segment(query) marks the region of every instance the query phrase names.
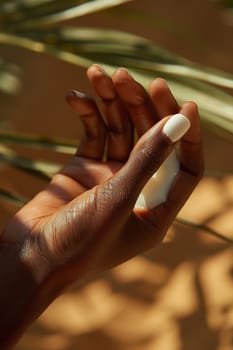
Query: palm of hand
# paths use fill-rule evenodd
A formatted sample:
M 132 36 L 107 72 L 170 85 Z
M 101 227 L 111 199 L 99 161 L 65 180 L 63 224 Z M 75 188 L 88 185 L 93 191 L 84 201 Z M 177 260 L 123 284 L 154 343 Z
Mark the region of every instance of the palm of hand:
M 142 249 L 144 243 L 146 248 L 151 246 L 152 242 L 147 242 L 145 234 L 155 241 L 155 237 L 150 237 L 151 228 L 156 229 L 158 228 L 137 212 L 137 209 L 128 214 L 126 218 L 116 213 L 116 208 L 111 211 L 112 198 L 113 194 L 103 189 L 102 185 L 112 177 L 122 168 L 125 163 L 118 161 L 108 161 L 104 162 L 76 156 L 63 169 L 60 173 L 56 175 L 45 191 L 40 193 L 34 200 L 39 200 L 39 205 L 35 206 L 47 211 L 46 215 L 40 212 L 38 214 L 38 223 L 42 228 L 43 239 L 46 234 L 46 244 L 56 261 L 60 263 L 64 255 L 76 254 L 76 258 L 79 259 L 75 248 L 73 253 L 73 247 L 81 246 L 86 249 L 87 254 L 92 254 L 92 260 L 97 265 L 93 256 L 92 245 L 100 257 L 98 262 L 100 268 L 109 267 L 129 258 Z M 97 203 L 109 206 L 109 210 L 106 217 L 97 214 Z M 134 237 L 134 246 L 130 246 L 126 247 L 125 244 L 133 231 Z M 102 244 L 102 249 L 97 249 L 100 230 L 102 233 L 99 244 Z M 115 229 L 114 226 L 117 226 L 117 237 L 113 238 Z M 89 232 L 93 233 L 89 241 Z M 70 229 L 75 225 L 78 229 Z M 39 225 L 34 225 L 37 231 Z M 118 223 L 114 223 L 114 217 Z M 110 242 L 107 236 L 111 237 Z M 65 223 L 65 228 L 61 223 Z

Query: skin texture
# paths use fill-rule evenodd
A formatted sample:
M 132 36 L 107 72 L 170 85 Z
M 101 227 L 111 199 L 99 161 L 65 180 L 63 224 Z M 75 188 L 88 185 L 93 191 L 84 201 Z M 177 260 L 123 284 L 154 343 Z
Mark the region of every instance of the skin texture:
M 87 72 L 90 82 L 102 104 L 101 112 L 94 99 L 78 92 L 72 91 L 67 95 L 67 100 L 73 110 L 77 112 L 84 128 L 84 135 L 76 154 L 52 180 L 50 184 L 18 212 L 1 235 L 0 246 L 0 306 L 1 310 L 0 331 L 0 349 L 8 349 L 16 342 L 30 323 L 43 312 L 50 303 L 72 283 L 101 272 L 106 269 L 117 265 L 141 252 L 153 247 L 162 240 L 168 228 L 202 176 L 203 170 L 203 163 L 198 108 L 192 101 L 179 106 L 170 91 L 165 81 L 161 79 L 154 80 L 150 85 L 148 94 L 123 68 L 118 69 L 111 78 L 97 65 L 92 65 Z M 165 203 L 151 209 L 140 209 L 134 208 L 138 195 L 146 183 L 174 148 L 175 144 L 161 131 L 170 114 L 183 113 L 191 121 L 191 127 L 179 142 L 178 153 L 180 170 L 174 180 Z M 135 129 L 140 138 L 134 146 Z

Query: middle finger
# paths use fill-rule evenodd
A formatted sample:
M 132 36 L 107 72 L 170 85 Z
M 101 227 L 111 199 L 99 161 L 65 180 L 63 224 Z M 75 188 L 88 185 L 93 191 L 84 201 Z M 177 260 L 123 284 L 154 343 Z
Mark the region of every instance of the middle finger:
M 125 108 L 116 92 L 111 79 L 99 65 L 95 64 L 88 69 L 87 74 L 90 81 L 97 94 L 100 98 L 103 105 L 106 121 L 108 132 L 108 136 L 107 159 L 110 160 L 119 161 L 123 162 L 127 160 L 133 146 L 133 127 L 127 109 Z
M 139 136 L 143 135 L 146 131 L 152 127 L 159 119 L 159 117 L 150 97 L 142 86 L 131 77 L 127 70 L 123 68 L 118 68 L 113 75 L 113 82 L 116 90 L 119 95 L 124 103 L 130 114 L 132 120 L 134 124 Z

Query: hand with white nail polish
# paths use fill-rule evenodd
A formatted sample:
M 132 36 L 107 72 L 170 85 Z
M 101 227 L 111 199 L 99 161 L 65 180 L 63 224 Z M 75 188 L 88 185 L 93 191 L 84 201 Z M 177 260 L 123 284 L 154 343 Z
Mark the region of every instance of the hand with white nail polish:
M 75 281 L 81 281 L 84 277 L 93 275 L 123 262 L 141 252 L 151 248 L 162 240 L 168 228 L 202 176 L 203 170 L 203 162 L 199 118 L 197 107 L 192 101 L 179 106 L 164 80 L 156 79 L 151 83 L 148 92 L 123 68 L 118 69 L 111 78 L 97 64 L 88 69 L 88 78 L 98 97 L 102 102 L 102 111 L 97 105 L 94 99 L 76 91 L 71 91 L 67 96 L 67 101 L 78 115 L 84 127 L 84 134 L 76 154 L 52 180 L 49 185 L 18 212 L 1 235 L 0 245 L 2 262 L 2 274 L 9 277 L 4 282 L 0 298 L 2 317 L 0 323 L 0 347 L 5 350 L 18 339 L 28 325 L 67 287 Z M 12 303 L 13 298 L 20 299 L 20 305 Z M 134 144 L 135 130 L 139 140 Z

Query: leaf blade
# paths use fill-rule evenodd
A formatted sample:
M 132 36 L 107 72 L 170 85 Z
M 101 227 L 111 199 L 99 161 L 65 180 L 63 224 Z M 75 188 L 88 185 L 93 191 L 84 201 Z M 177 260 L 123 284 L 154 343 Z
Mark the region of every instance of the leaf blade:
M 50 1 L 26 1 L 24 0 L 19 3 L 15 3 L 15 6 L 9 13 L 2 17 L 2 21 L 9 25 L 13 28 L 28 28 L 26 29 L 49 25 L 63 21 L 71 20 L 72 19 L 99 11 L 126 3 L 133 0 L 79 0 L 79 4 L 77 4 L 77 0 L 70 0 Z
M 30 134 L 26 134 L 10 130 L 6 130 L 0 129 L 0 143 L 4 143 L 5 145 L 10 144 L 18 144 L 29 147 L 33 148 L 37 148 L 55 151 L 55 152 L 59 153 L 68 154 L 74 154 L 77 147 L 76 143 L 69 140 L 54 138 L 43 137 L 38 135 Z
M 18 154 L 10 149 L 4 145 L 0 145 L 0 163 L 7 164 L 19 169 L 31 175 L 46 181 L 49 181 L 53 175 L 57 172 L 58 172 L 62 165 L 57 163 L 43 161 L 39 160 L 35 160 L 19 156 Z
M 93 46 L 93 37 L 91 42 L 86 36 L 84 41 L 86 46 L 76 47 L 75 53 L 72 46 L 69 52 L 67 48 L 63 49 L 59 48 L 59 43 L 49 44 L 47 42 L 35 41 L 26 37 L 15 36 L 4 33 L 0 33 L 0 42 L 6 42 L 37 52 L 50 54 L 57 58 L 76 65 L 87 67 L 94 63 L 98 62 L 102 64 L 110 74 L 120 65 L 131 66 L 131 72 L 142 84 L 147 85 L 154 77 L 159 75 L 167 80 L 179 102 L 186 100 L 194 100 L 199 105 L 203 122 L 211 130 L 217 130 L 218 133 L 222 131 L 222 136 L 226 137 L 233 143 L 233 101 L 232 96 L 221 90 L 215 87 L 209 82 L 202 81 L 197 77 L 185 77 L 175 73 L 159 71 L 156 66 L 158 59 L 158 64 L 164 66 L 173 64 L 188 67 L 190 67 L 190 63 L 185 63 L 186 61 L 155 46 L 147 40 L 140 37 L 130 35 L 134 41 L 132 45 L 127 44 L 124 40 L 119 42 L 119 36 L 111 39 L 111 34 L 108 38 L 108 44 L 103 47 L 99 38 L 100 46 L 98 50 Z M 87 52 L 87 47 L 90 43 L 92 47 L 92 52 Z M 231 75 L 228 75 L 228 79 L 232 81 Z M 96 34 L 100 37 L 101 31 Z M 125 39 L 129 37 L 128 33 Z
M 28 200 L 21 197 L 11 192 L 4 189 L 0 188 L 0 199 L 3 200 L 13 203 L 15 206 L 20 207 L 21 207 L 26 204 Z

